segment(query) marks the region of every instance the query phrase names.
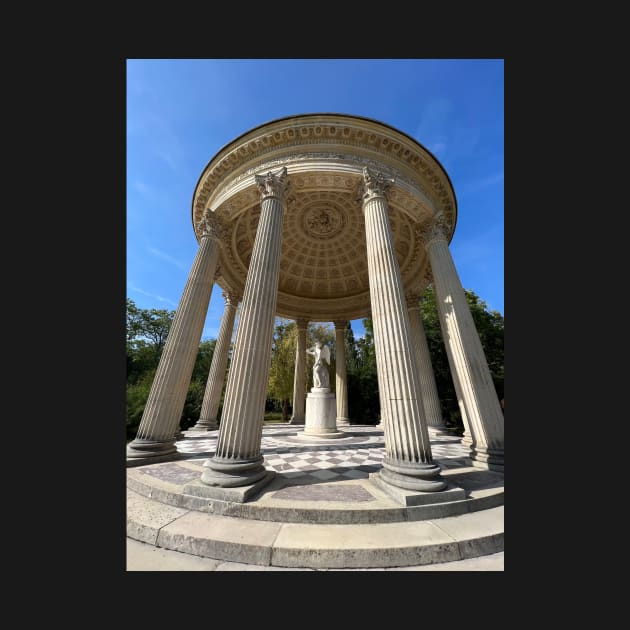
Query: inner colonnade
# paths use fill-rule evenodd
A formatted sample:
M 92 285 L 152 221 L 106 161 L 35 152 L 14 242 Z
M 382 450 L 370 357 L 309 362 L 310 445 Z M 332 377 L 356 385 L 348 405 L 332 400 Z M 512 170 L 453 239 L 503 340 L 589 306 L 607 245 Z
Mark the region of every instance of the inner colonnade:
M 272 122 L 248 132 L 223 148 L 204 169 L 193 198 L 193 224 L 199 247 L 163 352 L 136 438 L 127 446 L 128 465 L 172 459 L 179 422 L 214 283 L 222 286 L 225 305 L 196 432 L 215 430 L 237 306 L 241 305 L 215 454 L 205 464 L 200 481 L 212 488 L 237 488 L 267 482 L 270 476 L 263 463 L 261 440 L 275 316 L 295 319 L 298 332 L 291 425 L 305 424 L 306 329 L 309 321 L 334 322 L 336 338 L 336 417 L 338 426 L 349 425 L 347 386 L 343 333 L 349 319 L 372 316 L 385 451 L 379 482 L 410 491 L 439 492 L 448 487 L 432 457 L 428 427 L 444 428 L 439 401 L 420 310 L 421 295 L 430 282 L 434 287 L 443 337 L 465 427 L 464 439 L 474 466 L 504 472 L 503 416 L 475 326 L 449 248 L 456 221 L 456 199 L 448 176 L 437 160 L 417 141 L 382 123 L 348 115 L 320 114 L 291 117 Z

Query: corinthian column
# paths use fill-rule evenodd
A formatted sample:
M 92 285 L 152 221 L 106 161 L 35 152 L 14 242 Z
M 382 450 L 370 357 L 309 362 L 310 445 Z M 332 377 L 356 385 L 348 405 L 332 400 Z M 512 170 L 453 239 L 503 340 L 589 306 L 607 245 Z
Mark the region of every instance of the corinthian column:
M 305 424 L 305 377 L 306 355 L 306 332 L 309 320 L 301 319 L 296 320 L 297 328 L 297 342 L 294 378 L 293 407 L 293 414 L 290 420 L 291 425 Z
M 369 280 L 374 337 L 381 402 L 385 409 L 381 414 L 383 420 L 386 453 L 380 475 L 383 481 L 397 487 L 419 491 L 438 491 L 446 489 L 446 483 L 440 476 L 440 467 L 433 462 L 425 416 L 420 397 L 420 389 L 401 277 L 389 221 L 386 194 L 392 182 L 364 167 L 363 172 L 364 183 L 363 206 L 365 222 Z
M 261 192 L 261 212 L 243 296 L 240 317 L 226 389 L 222 418 L 215 456 L 204 464 L 205 469 L 200 480 L 210 486 L 232 487 L 250 485 L 263 478 L 266 474 L 260 449 L 276 306 L 280 267 L 280 251 L 288 185 L 286 166 L 278 172 L 254 177 Z
M 347 372 L 345 354 L 344 332 L 348 322 L 344 319 L 343 321 L 334 321 L 336 337 L 336 393 L 337 415 L 336 422 L 337 426 L 342 425 L 349 425 L 348 410 L 347 379 Z
M 423 406 L 428 426 L 442 430 L 446 428 L 442 417 L 441 408 L 433 369 L 420 309 L 420 298 L 417 293 L 407 294 L 407 306 L 411 332 L 418 371 Z
M 200 245 L 169 332 L 152 385 L 136 437 L 127 447 L 127 460 L 136 463 L 146 460 L 157 461 L 176 452 L 175 433 L 181 416 L 199 345 L 214 282 L 214 277 L 219 254 L 219 241 L 222 231 L 221 224 L 212 212 L 207 210 L 198 226 L 201 236 Z
M 225 306 L 209 372 L 199 419 L 191 430 L 200 431 L 214 430 L 218 428 L 217 415 L 224 382 L 231 340 L 233 331 L 235 315 L 238 303 L 238 295 L 233 292 L 222 292 L 225 302 Z
M 447 234 L 447 225 L 442 216 L 437 216 L 422 232 L 432 271 L 437 304 L 443 336 L 455 387 L 459 399 L 463 400 L 465 410 L 464 421 L 471 438 L 471 457 L 476 463 L 494 470 L 504 471 L 504 420 L 487 363 L 461 283 L 448 247 Z

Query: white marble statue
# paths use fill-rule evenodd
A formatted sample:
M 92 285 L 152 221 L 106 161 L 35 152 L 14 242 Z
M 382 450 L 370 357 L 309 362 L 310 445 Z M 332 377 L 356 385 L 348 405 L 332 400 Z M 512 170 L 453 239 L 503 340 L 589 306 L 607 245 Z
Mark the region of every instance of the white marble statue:
M 323 345 L 318 340 L 314 346 L 306 350 L 307 353 L 315 356 L 315 362 L 313 368 L 313 380 L 314 388 L 329 388 L 330 386 L 329 373 L 328 366 L 330 362 L 330 350 L 327 345 Z

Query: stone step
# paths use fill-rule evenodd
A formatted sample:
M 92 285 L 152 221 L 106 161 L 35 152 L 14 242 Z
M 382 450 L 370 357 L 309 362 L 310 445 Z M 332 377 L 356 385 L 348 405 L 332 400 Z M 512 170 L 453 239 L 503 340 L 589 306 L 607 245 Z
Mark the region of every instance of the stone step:
M 463 476 L 457 479 L 466 489 L 466 497 L 457 496 L 452 500 L 436 493 L 432 498 L 442 501 L 426 505 L 403 506 L 369 480 L 329 484 L 318 484 L 318 488 L 330 487 L 330 492 L 362 492 L 371 501 L 331 501 L 310 499 L 303 496 L 298 500 L 280 500 L 274 491 L 280 489 L 292 490 L 280 476 L 265 489 L 265 493 L 256 500 L 243 503 L 204 498 L 191 492 L 195 483 L 177 484 L 157 479 L 137 469 L 127 473 L 128 488 L 141 495 L 174 507 L 225 516 L 274 522 L 321 524 L 368 524 L 427 520 L 454 516 L 501 506 L 504 502 L 504 486 L 500 477 L 491 473 L 474 472 L 475 475 L 487 475 L 491 480 L 477 485 Z M 456 471 L 446 471 L 445 478 L 450 479 Z M 298 490 L 303 493 L 314 491 L 314 487 Z
M 502 506 L 445 518 L 412 522 L 330 525 L 260 521 L 205 513 L 160 503 L 128 489 L 127 534 L 130 538 L 168 549 L 213 559 L 283 567 L 330 568 L 356 568 L 410 566 L 461 560 L 503 551 L 504 530 Z

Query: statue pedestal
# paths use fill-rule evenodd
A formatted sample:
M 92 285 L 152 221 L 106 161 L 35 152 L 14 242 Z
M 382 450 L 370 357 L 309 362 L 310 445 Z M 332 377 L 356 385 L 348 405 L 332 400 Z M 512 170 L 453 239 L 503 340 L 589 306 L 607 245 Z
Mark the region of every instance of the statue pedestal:
M 305 422 L 304 432 L 295 437 L 302 439 L 330 439 L 348 437 L 345 433 L 338 431 L 336 425 L 336 399 L 335 394 L 330 392 L 330 388 L 314 388 L 307 395 L 306 399 Z

